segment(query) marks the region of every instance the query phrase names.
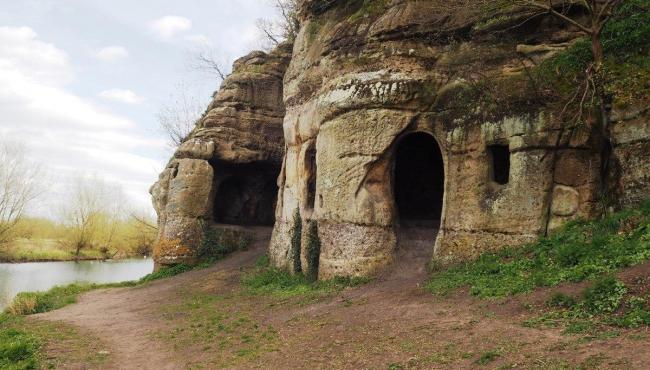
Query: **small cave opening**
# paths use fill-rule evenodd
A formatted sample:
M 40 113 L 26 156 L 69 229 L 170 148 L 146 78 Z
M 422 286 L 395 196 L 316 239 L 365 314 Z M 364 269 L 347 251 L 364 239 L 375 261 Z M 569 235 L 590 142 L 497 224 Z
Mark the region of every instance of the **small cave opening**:
M 490 145 L 488 148 L 489 168 L 491 181 L 501 185 L 509 184 L 510 172 L 510 151 L 508 145 Z
M 246 164 L 240 164 L 212 163 L 215 170 L 213 219 L 216 223 L 223 224 L 249 226 L 273 226 L 275 219 L 275 209 L 278 191 L 277 182 L 277 177 L 280 170 L 272 164 L 261 162 Z
M 441 150 L 433 135 L 421 132 L 417 132 L 408 135 L 401 139 L 396 149 L 394 175 L 394 186 L 395 200 L 401 226 L 428 226 L 437 228 L 440 224 L 443 203 L 444 189 L 444 164 Z

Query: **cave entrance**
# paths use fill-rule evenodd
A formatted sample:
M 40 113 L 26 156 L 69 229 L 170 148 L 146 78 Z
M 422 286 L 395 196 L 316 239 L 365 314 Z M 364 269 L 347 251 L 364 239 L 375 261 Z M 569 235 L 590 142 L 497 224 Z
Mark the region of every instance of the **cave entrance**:
M 273 226 L 275 218 L 275 208 L 278 190 L 277 183 L 277 177 L 279 170 L 276 166 L 265 163 L 257 163 L 233 165 L 218 163 L 213 164 L 215 171 L 214 190 L 215 188 L 213 215 L 215 222 L 222 224 L 250 226 Z
M 394 186 L 395 200 L 401 226 L 427 227 L 438 228 L 440 224 L 443 203 L 444 187 L 444 167 L 442 154 L 439 145 L 432 135 L 421 132 L 416 132 L 408 135 L 401 139 L 397 147 L 395 159 Z

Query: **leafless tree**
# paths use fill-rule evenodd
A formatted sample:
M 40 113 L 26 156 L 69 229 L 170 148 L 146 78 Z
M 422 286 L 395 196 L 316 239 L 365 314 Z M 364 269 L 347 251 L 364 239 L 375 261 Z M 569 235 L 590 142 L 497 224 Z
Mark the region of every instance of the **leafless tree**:
M 35 200 L 42 190 L 41 181 L 43 174 L 42 167 L 31 162 L 27 158 L 27 151 L 23 144 L 8 141 L 7 139 L 0 137 L 0 245 L 1 245 L 11 240 L 13 230 L 22 217 L 28 205 Z
M 294 41 L 300 26 L 297 13 L 299 0 L 270 0 L 277 13 L 278 20 L 264 19 L 257 19 L 257 27 L 265 40 L 268 47 L 272 47 L 276 46 L 284 41 Z
M 190 70 L 201 72 L 216 77 L 220 82 L 226 79 L 228 75 L 227 68 L 228 62 L 220 59 L 214 49 L 205 47 L 205 48 L 198 49 L 190 52 Z
M 187 138 L 204 112 L 205 105 L 197 99 L 189 94 L 187 86 L 180 83 L 175 90 L 175 94 L 171 96 L 169 101 L 162 106 L 157 114 L 157 118 L 160 128 L 167 136 L 171 147 L 175 148 L 182 144 Z
M 83 249 L 96 246 L 108 249 L 112 242 L 124 213 L 125 197 L 120 187 L 110 184 L 99 178 L 89 178 L 80 176 L 70 188 L 65 202 L 62 206 L 62 217 L 68 229 L 67 239 L 63 242 L 73 249 L 77 258 Z

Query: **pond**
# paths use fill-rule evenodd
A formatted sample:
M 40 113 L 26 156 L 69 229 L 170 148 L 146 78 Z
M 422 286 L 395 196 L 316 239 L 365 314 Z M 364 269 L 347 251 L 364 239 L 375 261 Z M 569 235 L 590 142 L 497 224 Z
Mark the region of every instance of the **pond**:
M 137 280 L 153 271 L 154 263 L 152 259 L 134 259 L 110 261 L 51 262 L 43 262 L 10 264 L 0 263 L 0 310 L 4 309 L 19 292 L 27 292 L 44 291 L 58 285 L 67 285 L 73 283 L 114 283 L 133 280 Z

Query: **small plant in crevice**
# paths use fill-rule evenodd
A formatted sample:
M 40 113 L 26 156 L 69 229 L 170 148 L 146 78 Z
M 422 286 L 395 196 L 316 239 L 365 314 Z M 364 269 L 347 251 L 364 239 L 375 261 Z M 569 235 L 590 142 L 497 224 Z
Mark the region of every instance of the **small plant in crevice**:
M 321 243 L 318 233 L 318 222 L 315 220 L 311 220 L 308 225 L 307 238 L 306 256 L 308 266 L 307 267 L 306 276 L 309 281 L 316 281 L 318 278 L 319 261 L 320 257 Z
M 290 231 L 291 241 L 291 252 L 293 263 L 293 273 L 302 273 L 301 258 L 301 253 L 302 231 L 302 221 L 299 209 L 297 207 L 294 213 L 293 225 Z

